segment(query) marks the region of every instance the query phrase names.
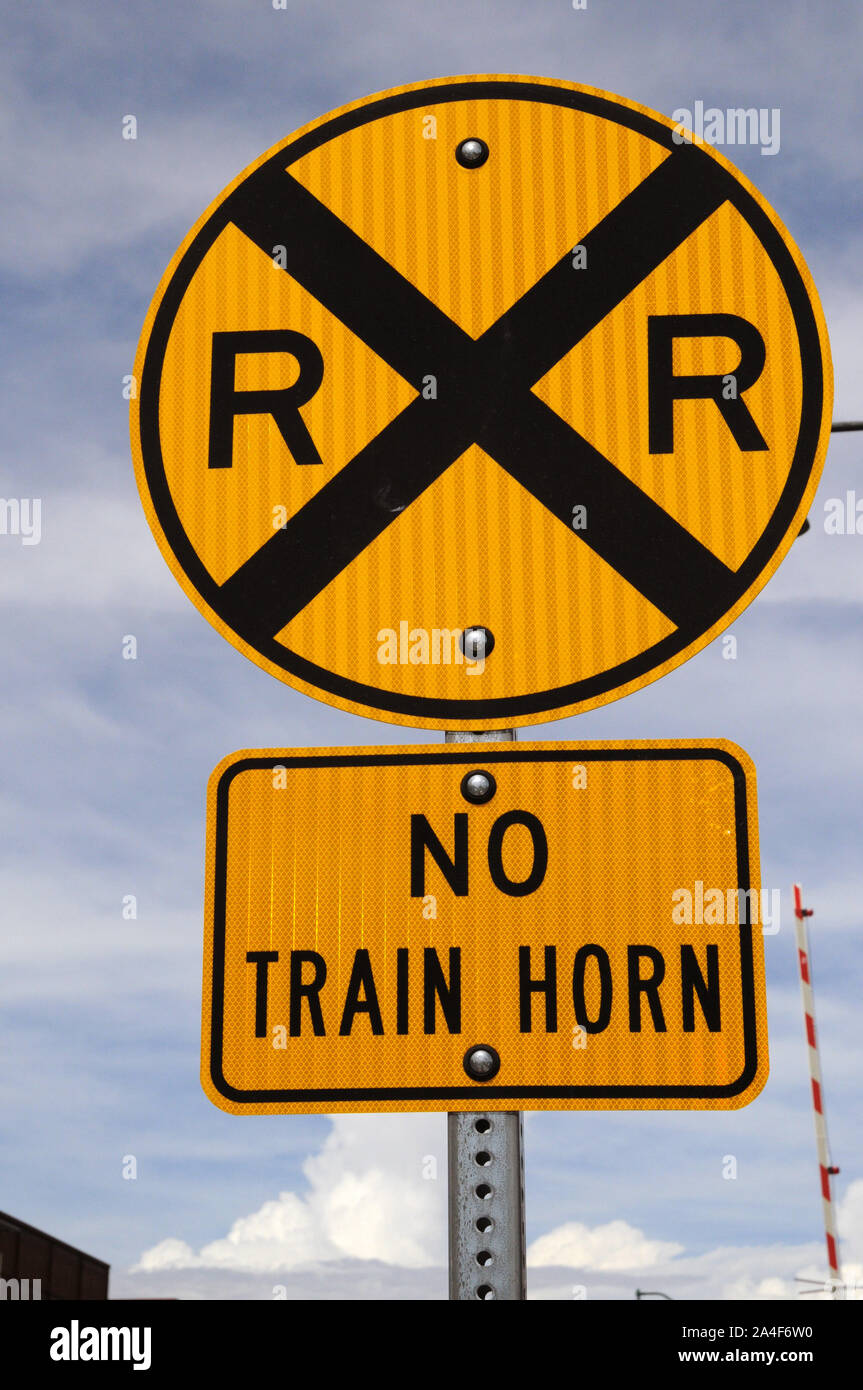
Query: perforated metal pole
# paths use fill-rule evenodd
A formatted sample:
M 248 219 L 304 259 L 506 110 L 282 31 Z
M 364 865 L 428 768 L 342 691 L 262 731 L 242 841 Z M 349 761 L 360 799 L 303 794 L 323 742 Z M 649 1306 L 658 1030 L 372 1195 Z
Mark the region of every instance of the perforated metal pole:
M 523 1124 L 521 1112 L 478 1112 L 448 1114 L 449 1300 L 525 1300 L 526 1293 L 523 1142 Z M 447 732 L 446 742 L 475 743 L 516 740 L 516 730 L 482 732 Z

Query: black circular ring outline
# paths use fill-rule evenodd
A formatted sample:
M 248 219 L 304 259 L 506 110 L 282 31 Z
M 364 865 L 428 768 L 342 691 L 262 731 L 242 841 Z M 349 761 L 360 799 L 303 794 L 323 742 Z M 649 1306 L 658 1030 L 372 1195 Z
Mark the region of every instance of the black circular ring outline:
M 603 672 L 552 690 L 483 700 L 434 699 L 381 690 L 333 673 L 290 651 L 275 639 L 245 636 L 220 608 L 220 588 L 201 562 L 182 525 L 167 484 L 159 434 L 159 402 L 162 366 L 173 322 L 191 279 L 209 249 L 230 221 L 231 198 L 225 196 L 185 252 L 162 296 L 148 340 L 140 386 L 140 446 L 149 492 L 160 525 L 173 554 L 202 600 L 246 645 L 271 664 L 319 690 L 358 705 L 416 719 L 508 719 L 566 709 L 621 688 L 672 659 L 710 629 L 717 619 L 680 628 L 645 651 Z M 736 574 L 738 583 L 728 600 L 727 614 L 754 583 L 785 538 L 808 484 L 820 434 L 824 387 L 820 340 L 813 307 L 794 258 L 775 224 L 743 185 L 734 181 L 727 198 L 749 224 L 774 265 L 790 305 L 799 341 L 803 385 L 799 434 L 786 483 L 768 524 Z M 414 108 L 464 99 L 503 98 L 565 106 L 624 125 L 671 151 L 677 148 L 673 128 L 605 97 L 530 81 L 483 81 L 429 87 L 384 97 L 333 118 L 277 150 L 264 165 L 285 168 L 325 142 L 376 119 Z M 705 148 L 686 146 L 691 151 L 726 173 Z

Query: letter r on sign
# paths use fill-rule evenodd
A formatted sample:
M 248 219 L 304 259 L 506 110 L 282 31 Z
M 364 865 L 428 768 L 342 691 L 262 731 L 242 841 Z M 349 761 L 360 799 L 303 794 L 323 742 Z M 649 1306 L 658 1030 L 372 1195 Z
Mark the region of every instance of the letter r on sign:
M 256 330 L 246 331 L 214 332 L 212 336 L 210 415 L 208 468 L 231 468 L 233 460 L 233 422 L 237 415 L 263 414 L 272 416 L 296 464 L 318 464 L 322 461 L 298 408 L 307 403 L 322 384 L 324 368 L 323 359 L 317 345 L 307 336 L 291 330 Z M 270 389 L 238 390 L 235 385 L 236 358 L 244 354 L 279 354 L 292 356 L 299 365 L 299 376 L 290 386 Z
M 676 400 L 712 399 L 717 406 L 740 451 L 762 451 L 769 448 L 742 397 L 742 393 L 756 382 L 764 369 L 766 353 L 763 337 L 754 324 L 737 315 L 722 313 L 657 315 L 648 317 L 649 445 L 650 454 L 672 453 L 674 449 L 674 404 Z M 739 364 L 720 373 L 696 375 L 675 375 L 673 369 L 674 341 L 685 338 L 728 338 L 741 350 Z M 730 373 L 735 379 L 735 394 L 730 397 L 723 387 Z

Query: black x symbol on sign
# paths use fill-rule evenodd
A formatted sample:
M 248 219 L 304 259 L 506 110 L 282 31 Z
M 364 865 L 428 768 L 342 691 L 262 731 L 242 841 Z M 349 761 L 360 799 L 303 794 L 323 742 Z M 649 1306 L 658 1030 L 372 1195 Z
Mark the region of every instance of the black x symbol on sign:
M 436 401 L 419 396 L 362 449 L 220 587 L 222 614 L 247 638 L 271 639 L 394 520 L 394 512 L 379 503 L 389 488 L 407 506 L 475 442 L 569 528 L 574 502 L 586 505 L 590 523 L 578 536 L 681 629 L 705 628 L 731 606 L 736 588 L 734 573 L 530 390 L 534 385 L 727 199 L 733 181 L 721 166 L 685 144 L 676 149 L 590 232 L 580 238 L 591 272 L 575 274 L 569 252 L 476 341 L 467 334 L 289 174 L 270 162 L 237 189 L 224 208 L 229 220 L 270 256 L 275 245 L 286 247 L 286 271 L 419 391 L 429 373 L 438 378 Z

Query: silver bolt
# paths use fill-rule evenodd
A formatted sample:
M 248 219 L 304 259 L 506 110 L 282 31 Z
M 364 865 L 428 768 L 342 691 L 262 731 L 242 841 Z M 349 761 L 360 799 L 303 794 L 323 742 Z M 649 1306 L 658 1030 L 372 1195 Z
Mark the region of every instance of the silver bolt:
M 495 1064 L 495 1060 L 489 1051 L 479 1048 L 471 1054 L 470 1066 L 473 1072 L 478 1075 L 483 1076 L 488 1074 L 493 1068 Z
M 477 626 L 472 626 L 465 629 L 462 635 L 461 644 L 463 653 L 469 660 L 482 661 L 490 654 L 494 646 L 494 637 L 488 628 Z
M 481 772 L 477 772 L 469 775 L 466 781 L 466 788 L 470 795 L 478 799 L 487 797 L 490 787 L 490 781 L 487 775 Z
M 466 773 L 461 781 L 460 787 L 463 797 L 469 802 L 476 805 L 481 805 L 490 801 L 497 791 L 497 785 L 494 776 L 489 772 L 478 769 Z
M 488 157 L 489 153 L 488 145 L 481 139 L 473 137 L 461 142 L 456 151 L 457 162 L 464 167 L 475 168 L 484 164 Z
M 477 1081 L 484 1081 L 492 1079 L 500 1071 L 501 1059 L 497 1052 L 492 1046 L 480 1044 L 469 1048 L 463 1060 L 464 1068 L 468 1076 Z

